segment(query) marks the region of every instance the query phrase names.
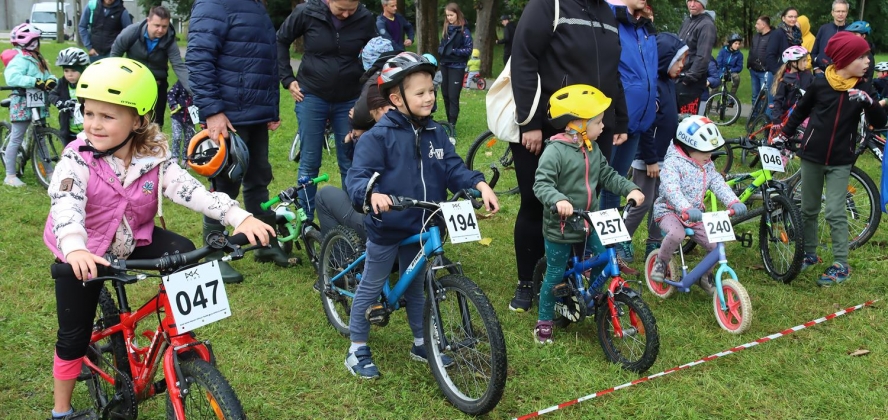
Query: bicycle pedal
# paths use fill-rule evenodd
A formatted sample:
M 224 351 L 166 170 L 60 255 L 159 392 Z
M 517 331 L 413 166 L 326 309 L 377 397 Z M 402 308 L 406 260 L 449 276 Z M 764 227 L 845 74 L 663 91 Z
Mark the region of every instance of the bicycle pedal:
M 559 298 L 568 297 L 570 294 L 569 284 L 563 282 L 556 285 L 552 288 L 552 293 L 553 297 Z
M 389 314 L 388 310 L 384 304 L 380 303 L 375 303 L 367 308 L 365 315 L 366 319 L 373 325 L 384 326 L 388 324 L 389 320 Z
M 740 243 L 742 247 L 747 248 L 751 248 L 753 244 L 753 237 L 751 233 L 747 232 L 744 232 L 739 235 L 737 239 Z

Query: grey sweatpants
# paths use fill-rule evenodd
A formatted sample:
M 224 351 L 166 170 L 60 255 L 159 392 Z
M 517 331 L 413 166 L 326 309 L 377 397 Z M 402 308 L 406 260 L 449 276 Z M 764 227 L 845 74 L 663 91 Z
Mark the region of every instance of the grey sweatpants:
M 25 121 L 21 122 L 11 122 L 12 128 L 10 134 L 10 140 L 5 151 L 4 162 L 7 176 L 16 175 L 16 163 L 15 161 L 25 136 L 27 129 L 30 124 L 30 121 Z
M 825 221 L 830 227 L 830 231 L 834 261 L 848 267 L 849 239 L 849 231 L 845 204 L 848 186 L 852 165 L 827 166 L 801 160 L 801 215 L 803 228 L 804 248 L 806 254 L 815 254 L 819 243 L 818 217 L 821 210 L 821 202 L 825 203 Z

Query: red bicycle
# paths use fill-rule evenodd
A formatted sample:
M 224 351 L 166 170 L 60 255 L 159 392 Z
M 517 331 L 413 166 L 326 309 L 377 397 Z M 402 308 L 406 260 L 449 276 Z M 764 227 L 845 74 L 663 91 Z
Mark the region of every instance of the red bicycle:
M 112 266 L 100 268 L 99 277 L 85 282 L 112 280 L 119 308 L 106 287 L 100 290 L 99 309 L 79 381 L 84 383 L 98 419 L 137 419 L 139 403 L 164 392 L 168 393 L 166 409 L 168 419 L 245 419 L 241 404 L 231 386 L 215 365 L 215 360 L 210 342 L 197 340 L 192 330 L 228 317 L 231 313 L 217 261 L 198 264 L 201 259 L 218 250 L 226 252 L 225 261 L 240 259 L 247 252 L 258 247 L 240 248 L 249 242 L 243 233 L 229 238 L 219 231 L 208 234 L 207 246 L 186 253 L 167 255 L 156 259 L 126 260 L 106 255 Z M 158 293 L 133 313 L 124 287 L 149 277 L 161 278 Z M 69 264 L 57 263 L 51 267 L 53 278 L 74 275 Z M 159 324 L 155 330 L 136 331 L 138 324 L 155 316 Z M 155 381 L 155 376 L 160 369 L 164 378 Z M 149 274 L 135 270 L 152 270 L 160 274 Z

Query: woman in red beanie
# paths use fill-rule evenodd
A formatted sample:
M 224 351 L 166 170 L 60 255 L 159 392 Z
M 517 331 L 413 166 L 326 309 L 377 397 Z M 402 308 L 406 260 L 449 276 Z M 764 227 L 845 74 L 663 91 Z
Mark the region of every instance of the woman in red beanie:
M 860 118 L 861 111 L 865 112 L 868 122 L 875 127 L 884 127 L 888 120 L 882 103 L 873 100 L 874 93 L 864 90 L 867 85 L 864 75 L 869 65 L 869 45 L 864 39 L 847 32 L 839 32 L 828 41 L 825 52 L 834 62 L 825 69 L 824 78 L 816 78 L 799 102 L 795 110 L 775 141 L 784 142 L 806 118 L 811 117 L 802 138 L 798 155 L 801 159 L 801 209 L 805 248 L 804 270 L 822 261 L 816 254 L 818 246 L 818 216 L 820 212 L 822 194 L 825 185 L 825 221 L 830 225 L 834 263 L 826 269 L 817 281 L 818 285 L 825 287 L 844 282 L 850 275 L 850 267 L 848 263 L 848 248 L 849 236 L 845 200 L 851 169 L 856 160 L 855 147 L 856 131 Z

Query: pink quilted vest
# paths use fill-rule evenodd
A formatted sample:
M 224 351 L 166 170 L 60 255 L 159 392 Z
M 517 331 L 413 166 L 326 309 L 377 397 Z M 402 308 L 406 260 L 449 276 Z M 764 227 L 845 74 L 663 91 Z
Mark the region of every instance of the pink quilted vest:
M 87 234 L 87 250 L 96 255 L 103 256 L 108 250 L 123 219 L 126 218 L 133 232 L 136 247 L 150 244 L 154 227 L 154 217 L 157 211 L 159 186 L 158 181 L 159 165 L 154 167 L 127 188 L 122 187 L 111 166 L 102 159 L 95 159 L 90 152 L 78 152 L 90 168 L 90 176 L 86 187 L 87 202 L 85 210 L 85 226 Z M 44 242 L 59 260 L 65 261 L 64 255 L 58 248 L 58 240 L 52 231 L 53 221 L 50 214 L 46 223 L 44 233 Z M 79 138 L 67 146 L 77 151 L 85 143 L 83 139 Z

